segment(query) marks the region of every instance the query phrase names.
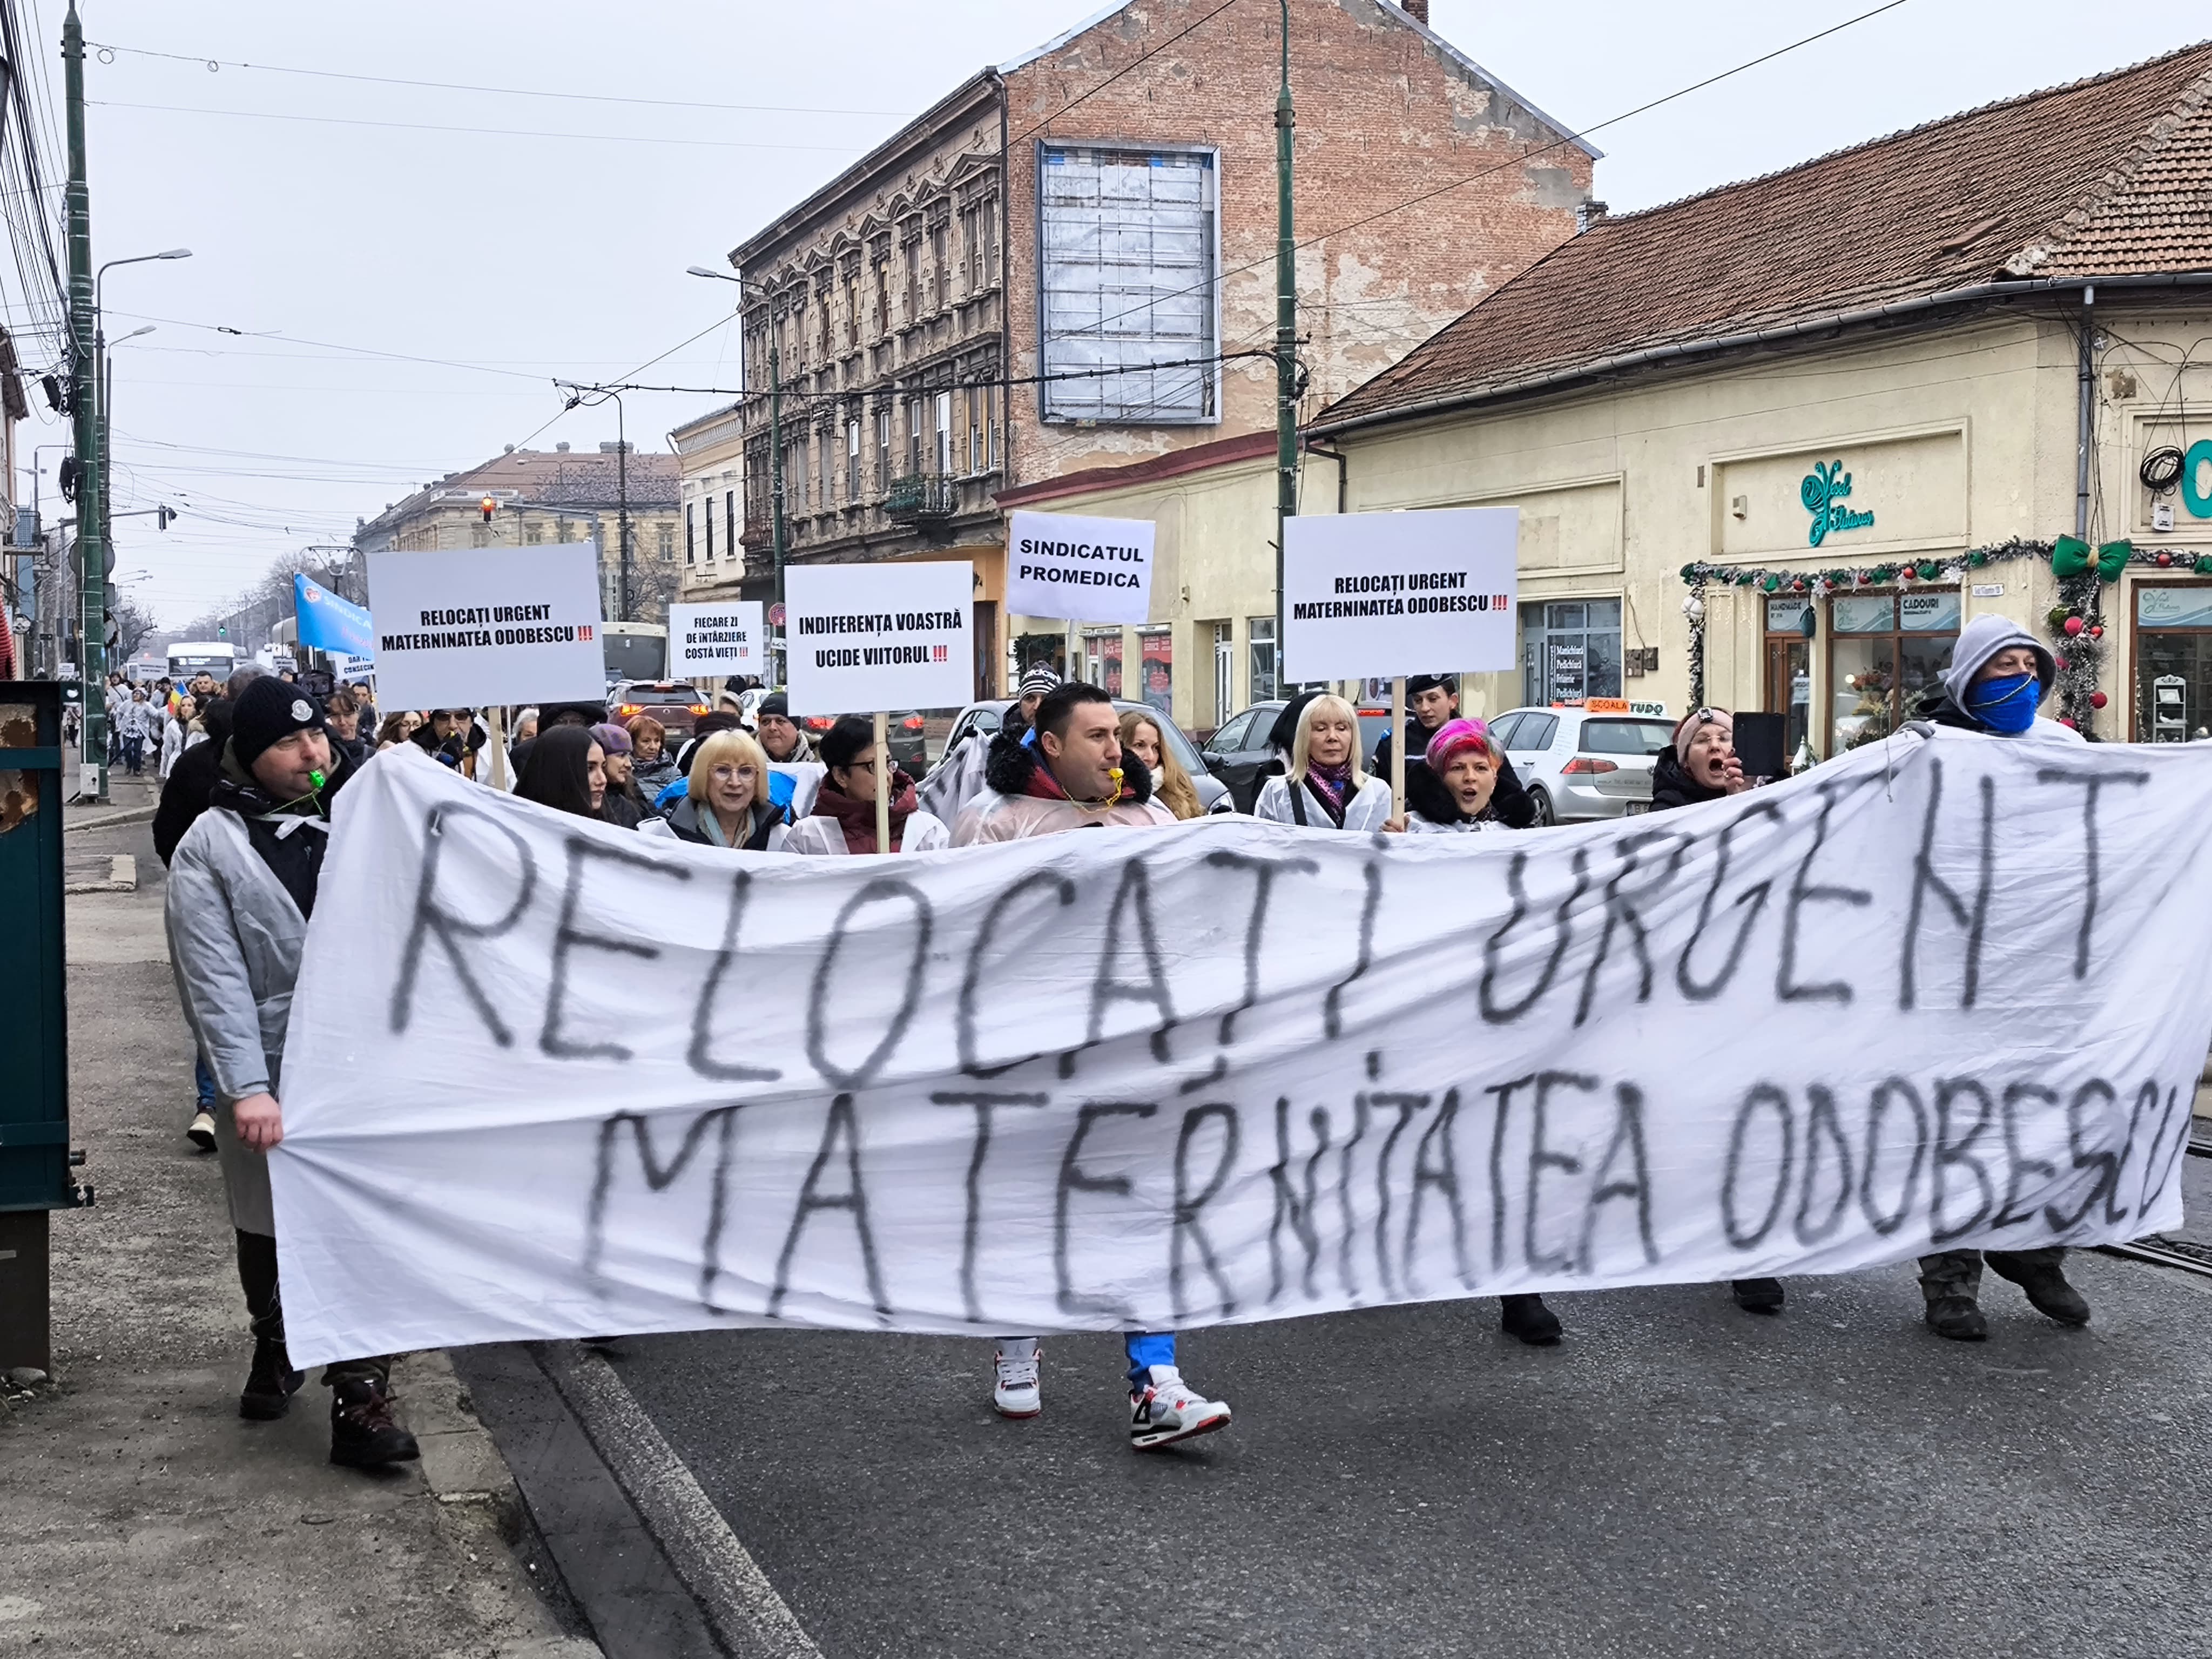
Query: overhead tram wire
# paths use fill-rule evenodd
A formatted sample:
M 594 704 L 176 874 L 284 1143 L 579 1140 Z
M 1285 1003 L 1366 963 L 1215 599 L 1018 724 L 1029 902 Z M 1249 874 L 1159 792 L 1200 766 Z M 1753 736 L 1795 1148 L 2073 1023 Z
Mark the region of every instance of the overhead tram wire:
M 1798 51 L 1906 4 L 1911 0 L 1886 0 L 1881 3 L 1838 22 L 1589 126 L 1522 151 L 1505 160 L 1299 241 L 1293 246 L 1298 252 L 1488 177 L 1521 167 L 1528 161 Z M 1216 273 L 1202 283 L 1149 296 L 1141 303 L 1099 319 L 1097 329 L 1153 307 L 1165 301 L 1205 292 L 1237 276 L 1274 264 L 1273 252 L 1265 257 Z
M 653 135 L 630 135 L 481 127 L 299 114 L 288 112 L 173 106 L 114 100 L 87 99 L 88 106 L 252 119 L 463 135 L 514 137 L 538 140 L 559 140 L 750 150 L 859 155 L 866 145 L 819 145 L 673 137 Z
M 925 392 L 1006 389 L 1070 380 L 1101 378 L 1207 366 L 1243 359 L 1273 359 L 1276 354 L 1272 347 L 1266 349 L 1237 350 L 1183 358 L 1018 377 L 953 380 L 937 386 L 908 388 Z M 588 392 L 611 391 L 740 397 L 761 395 L 729 387 L 640 384 L 626 380 L 599 382 L 567 381 Z M 869 391 L 854 390 L 815 392 L 795 390 L 787 384 L 780 392 L 783 399 L 830 404 L 855 403 L 872 394 Z
M 810 106 L 767 106 L 441 82 L 302 67 L 233 61 L 88 40 L 88 49 L 101 54 L 122 54 L 203 65 L 212 71 L 222 69 L 465 93 L 667 108 L 684 108 L 726 112 L 844 116 L 911 120 L 914 112 Z

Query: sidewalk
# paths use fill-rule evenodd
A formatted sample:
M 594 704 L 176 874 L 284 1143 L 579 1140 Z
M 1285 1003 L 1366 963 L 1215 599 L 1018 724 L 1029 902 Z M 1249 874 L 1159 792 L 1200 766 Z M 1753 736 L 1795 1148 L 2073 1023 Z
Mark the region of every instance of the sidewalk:
M 185 1142 L 192 1056 L 165 960 L 162 872 L 144 821 L 80 829 L 67 837 L 71 874 L 134 861 L 136 887 L 73 894 L 68 902 L 73 1141 L 85 1148 L 98 1206 L 53 1217 L 56 1376 L 38 1385 L 0 1384 L 0 1655 L 273 1656 L 273 1659 L 458 1656 L 503 1659 L 598 1659 L 597 1645 L 573 1634 L 532 1586 L 551 1569 L 501 1541 L 521 1528 L 512 1480 L 442 1354 L 411 1356 L 394 1376 L 403 1416 L 423 1443 L 422 1462 L 375 1478 L 328 1465 L 328 1394 L 312 1378 L 284 1421 L 252 1425 L 238 1418 L 235 1399 L 250 1352 L 217 1168 Z M 153 800 L 126 778 L 112 787 L 110 811 Z M 104 809 L 72 809 L 72 824 Z

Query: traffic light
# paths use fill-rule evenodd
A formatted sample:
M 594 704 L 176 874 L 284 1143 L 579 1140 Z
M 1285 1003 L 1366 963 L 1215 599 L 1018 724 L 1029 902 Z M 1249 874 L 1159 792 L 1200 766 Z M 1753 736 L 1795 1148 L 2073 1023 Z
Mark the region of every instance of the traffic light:
M 486 524 L 492 522 L 496 507 L 496 501 L 492 497 L 488 495 L 482 498 L 480 501 L 480 507 L 483 521 Z
M 171 521 L 179 516 L 176 510 L 163 505 L 156 507 L 157 528 L 164 532 Z

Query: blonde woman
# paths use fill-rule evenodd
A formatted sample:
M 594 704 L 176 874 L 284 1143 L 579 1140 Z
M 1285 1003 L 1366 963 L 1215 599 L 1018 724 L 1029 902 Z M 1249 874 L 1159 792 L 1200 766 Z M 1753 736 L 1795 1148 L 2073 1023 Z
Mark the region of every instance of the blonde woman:
M 1287 775 L 1267 778 L 1255 805 L 1255 816 L 1260 819 L 1307 827 L 1364 831 L 1382 830 L 1390 817 L 1391 793 L 1388 781 L 1364 775 L 1359 766 L 1360 729 L 1356 708 L 1343 697 L 1324 693 L 1309 700 L 1298 714 L 1292 739 Z
M 788 810 L 771 801 L 769 763 L 757 740 L 740 728 L 715 731 L 695 745 L 689 769 L 686 795 L 673 805 L 665 818 L 647 819 L 639 825 L 640 834 L 669 836 L 732 850 L 777 851 L 783 848 L 788 822 Z
M 1152 777 L 1153 799 L 1181 821 L 1200 817 L 1204 812 L 1194 784 L 1166 742 L 1156 716 L 1140 709 L 1124 712 L 1120 720 L 1120 740 L 1123 749 L 1137 757 Z

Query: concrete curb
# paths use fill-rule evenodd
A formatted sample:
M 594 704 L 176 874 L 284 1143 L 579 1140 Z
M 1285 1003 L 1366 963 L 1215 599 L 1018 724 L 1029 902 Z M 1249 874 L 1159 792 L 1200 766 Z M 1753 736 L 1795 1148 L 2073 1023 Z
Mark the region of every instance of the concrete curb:
M 157 805 L 104 813 L 70 820 L 64 815 L 64 833 L 125 825 L 150 821 L 158 812 Z
M 539 1349 L 540 1363 L 682 1580 L 696 1597 L 718 1637 L 732 1654 L 769 1659 L 822 1659 L 821 1652 L 657 1427 L 604 1357 L 561 1343 L 547 1343 Z
M 106 881 L 67 883 L 64 890 L 66 895 L 93 893 L 125 893 L 137 891 L 137 884 L 136 857 L 131 854 L 117 854 L 110 858 L 110 875 Z

